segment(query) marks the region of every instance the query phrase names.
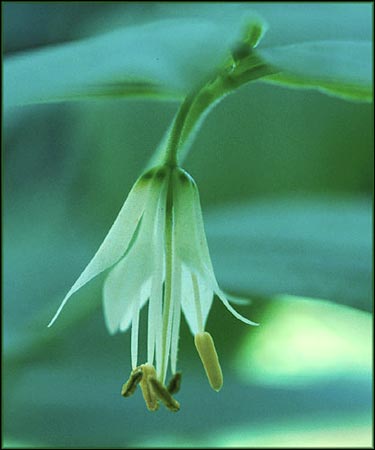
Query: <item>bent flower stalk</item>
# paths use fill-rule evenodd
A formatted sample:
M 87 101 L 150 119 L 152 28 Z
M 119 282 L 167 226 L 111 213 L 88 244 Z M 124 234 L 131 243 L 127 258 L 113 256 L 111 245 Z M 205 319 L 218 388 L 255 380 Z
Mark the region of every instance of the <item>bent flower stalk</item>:
M 165 164 L 149 170 L 137 180 L 110 231 L 94 257 L 68 293 L 50 324 L 54 322 L 70 296 L 99 273 L 110 269 L 104 284 L 103 293 L 105 322 L 110 333 L 123 332 L 131 328 L 131 360 L 133 369 L 129 380 L 123 387 L 122 394 L 127 397 L 133 393 L 139 382 L 147 405 L 150 410 L 156 410 L 161 400 L 170 410 L 177 411 L 180 407 L 171 395 L 179 389 L 180 375 L 177 371 L 177 357 L 181 309 L 195 338 L 195 343 L 211 386 L 216 391 L 220 390 L 223 381 L 220 365 L 211 335 L 205 331 L 205 324 L 215 293 L 234 316 L 246 323 L 256 325 L 235 311 L 218 285 L 213 271 L 206 240 L 197 186 L 191 176 L 182 168 Z M 139 317 L 141 308 L 148 302 L 147 362 L 139 366 L 138 354 Z M 172 374 L 172 379 L 167 388 L 164 386 L 169 361 Z

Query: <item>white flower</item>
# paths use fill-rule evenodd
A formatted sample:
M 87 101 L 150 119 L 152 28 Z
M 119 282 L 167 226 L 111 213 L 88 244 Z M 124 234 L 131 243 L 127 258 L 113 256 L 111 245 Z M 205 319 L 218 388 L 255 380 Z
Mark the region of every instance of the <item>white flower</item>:
M 163 389 L 169 361 L 172 375 L 176 375 L 178 345 L 181 309 L 195 338 L 195 343 L 211 385 L 216 390 L 220 390 L 222 383 L 221 371 L 212 338 L 205 330 L 205 325 L 215 293 L 234 316 L 246 323 L 256 325 L 235 311 L 218 285 L 213 270 L 206 240 L 197 186 L 191 176 L 179 166 L 162 165 L 149 170 L 137 180 L 111 229 L 96 254 L 66 296 L 50 324 L 54 322 L 68 299 L 81 287 L 103 271 L 109 270 L 103 289 L 105 323 L 110 333 L 123 332 L 131 327 L 131 357 L 133 372 L 128 384 L 124 386 L 123 395 L 128 396 L 133 392 L 137 383 L 143 378 L 142 390 L 148 407 L 152 410 L 157 409 L 159 398 L 168 406 L 173 402 L 158 391 Z M 147 363 L 138 367 L 139 311 L 148 302 Z M 179 410 L 174 403 L 169 409 Z M 148 401 L 150 390 L 154 393 Z M 145 383 L 150 378 L 150 383 Z

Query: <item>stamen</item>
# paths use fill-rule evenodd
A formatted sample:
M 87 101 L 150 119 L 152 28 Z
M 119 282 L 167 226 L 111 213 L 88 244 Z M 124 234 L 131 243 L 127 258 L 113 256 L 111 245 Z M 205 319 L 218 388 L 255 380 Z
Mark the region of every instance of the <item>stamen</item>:
M 124 397 L 129 397 L 134 393 L 138 384 L 140 385 L 147 408 L 151 411 L 156 411 L 159 407 L 159 399 L 170 411 L 177 412 L 180 408 L 180 404 L 171 396 L 180 389 L 181 381 L 181 372 L 177 372 L 172 378 L 167 388 L 156 377 L 156 369 L 150 364 L 144 364 L 133 369 L 127 382 L 123 385 L 121 393 Z
M 181 372 L 176 372 L 173 376 L 168 384 L 167 388 L 168 392 L 172 395 L 180 391 L 182 374 Z
M 157 297 L 160 295 L 161 297 L 162 285 L 159 284 L 158 269 L 156 269 L 152 277 L 151 293 L 149 301 L 148 310 L 148 320 L 147 343 L 147 362 L 152 365 L 154 360 L 155 346 L 156 325 L 158 318 L 158 306 L 161 302 L 159 302 Z
M 164 404 L 168 409 L 174 412 L 175 412 L 179 411 L 180 407 L 179 403 L 175 400 L 165 386 L 159 381 L 155 378 L 150 376 L 149 381 L 156 395 Z
M 140 382 L 140 385 L 142 392 L 147 408 L 151 411 L 156 411 L 159 407 L 157 396 L 156 396 L 150 381 L 152 378 L 156 378 L 156 373 L 155 369 L 152 365 L 148 364 L 140 365 L 141 371 L 142 369 L 143 374 L 142 378 Z
M 199 332 L 203 332 L 203 322 L 201 305 L 200 301 L 199 288 L 197 277 L 194 273 L 191 273 L 192 285 L 193 285 L 194 299 L 195 306 L 197 319 L 197 324 Z
M 200 332 L 195 335 L 195 345 L 196 347 L 204 367 L 209 382 L 211 386 L 214 390 L 219 391 L 223 384 L 223 377 L 217 353 L 215 347 L 214 342 L 211 336 L 208 332 Z
M 131 334 L 131 352 L 132 368 L 135 369 L 137 365 L 138 353 L 138 345 L 139 323 L 139 301 L 138 299 L 134 302 L 133 309 L 132 325 Z
M 171 355 L 170 357 L 172 374 L 176 372 L 177 364 L 178 345 L 179 339 L 179 334 L 181 311 L 181 264 L 178 262 L 176 256 L 172 272 L 173 272 L 172 295 L 174 302 L 172 324 L 171 349 Z M 176 254 L 174 252 L 174 257 Z
M 137 386 L 141 380 L 143 375 L 142 370 L 139 366 L 132 371 L 128 380 L 123 386 L 121 391 L 121 395 L 125 397 L 128 397 L 132 395 L 135 391 Z

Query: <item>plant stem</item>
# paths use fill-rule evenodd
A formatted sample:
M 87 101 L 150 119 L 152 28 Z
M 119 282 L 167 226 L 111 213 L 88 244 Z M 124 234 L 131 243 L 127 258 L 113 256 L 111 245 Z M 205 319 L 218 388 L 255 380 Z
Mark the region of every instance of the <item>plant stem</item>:
M 188 95 L 180 107 L 176 115 L 169 133 L 164 151 L 163 163 L 172 166 L 176 166 L 185 157 L 200 126 L 211 109 L 222 99 L 227 95 L 246 83 L 276 72 L 276 70 L 264 63 L 251 51 L 243 60 L 237 61 L 233 67 L 228 67 L 222 71 L 214 78 L 200 88 Z

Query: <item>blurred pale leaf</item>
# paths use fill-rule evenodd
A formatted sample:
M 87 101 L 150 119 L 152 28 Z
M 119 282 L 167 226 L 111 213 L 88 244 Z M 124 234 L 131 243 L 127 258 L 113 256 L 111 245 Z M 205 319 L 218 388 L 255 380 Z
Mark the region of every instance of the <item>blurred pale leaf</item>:
M 255 331 L 248 329 L 237 351 L 233 363 L 234 367 L 238 367 L 238 374 L 244 382 L 273 386 L 287 386 L 291 389 L 303 389 L 307 386 L 345 377 L 366 379 L 371 383 L 372 363 L 372 318 L 371 313 L 323 300 L 284 295 L 273 298 L 268 304 L 260 320 L 261 326 Z
M 324 298 L 367 310 L 371 309 L 372 283 L 372 211 L 370 202 L 362 199 L 313 198 L 288 198 L 267 200 L 244 204 L 230 205 L 205 213 L 205 221 L 210 249 L 217 278 L 223 287 L 238 294 L 271 296 L 283 293 L 301 296 Z
M 257 422 L 255 427 L 248 424 L 243 425 L 235 424 L 225 426 L 214 432 L 204 437 L 197 437 L 192 440 L 180 435 L 174 434 L 168 437 L 163 436 L 135 443 L 136 448 L 156 447 L 161 448 L 267 448 L 371 448 L 372 440 L 372 427 L 368 416 L 357 414 L 347 414 L 343 417 L 335 420 L 330 417 L 314 417 L 307 420 L 302 418 L 288 420 L 284 418 L 280 419 L 277 424 L 261 423 Z
M 306 2 L 302 3 L 294 2 L 247 2 L 250 9 L 265 19 L 269 26 L 269 30 L 262 40 L 262 46 L 269 46 L 285 45 L 303 41 L 332 40 L 371 40 L 373 24 L 373 4 L 364 2 L 342 2 L 338 3 L 320 2 Z M 197 14 L 197 2 L 184 2 L 179 4 L 178 8 L 174 8 L 171 3 L 159 2 L 157 8 L 164 17 L 180 17 Z M 214 20 L 223 18 L 232 14 L 234 3 L 230 2 L 207 2 L 199 4 L 200 10 L 204 10 L 206 14 Z M 118 22 L 123 19 L 121 17 L 117 17 Z M 247 5 L 243 3 L 236 7 Z
M 133 96 L 173 99 L 179 99 L 208 77 L 215 68 L 223 63 L 231 47 L 236 41 L 242 31 L 243 20 L 243 8 L 232 8 L 230 16 L 213 21 L 198 12 L 196 17 L 161 20 L 149 23 L 130 26 L 97 36 L 9 57 L 4 61 L 4 107 L 26 104 L 90 97 L 110 97 Z M 251 17 L 246 14 L 246 21 Z
M 345 98 L 355 100 L 372 101 L 372 43 L 361 41 L 321 41 L 319 42 L 308 42 L 262 50 L 261 54 L 265 60 L 281 70 L 281 72 L 263 78 L 264 81 L 296 88 L 318 89 L 323 92 Z
M 251 2 L 252 9 L 263 16 L 269 25 L 269 31 L 262 42 L 264 47 L 286 45 L 304 41 L 331 40 L 371 40 L 373 31 L 373 4 L 364 2 L 287 2 Z
M 18 105 L 97 97 L 139 97 L 163 99 L 180 99 L 208 77 L 216 69 L 221 66 L 243 31 L 243 25 L 256 18 L 257 23 L 261 20 L 258 15 L 239 5 L 232 5 L 223 12 L 203 6 L 192 17 L 178 17 L 120 28 L 105 34 L 9 57 L 4 61 L 4 108 Z M 370 100 L 371 93 L 371 45 L 358 42 L 327 42 L 307 43 L 262 50 L 261 54 L 271 65 L 281 69 L 282 73 L 266 79 L 270 82 L 302 88 L 312 87 L 346 98 L 354 98 L 358 100 Z M 318 9 L 317 15 L 324 13 Z

